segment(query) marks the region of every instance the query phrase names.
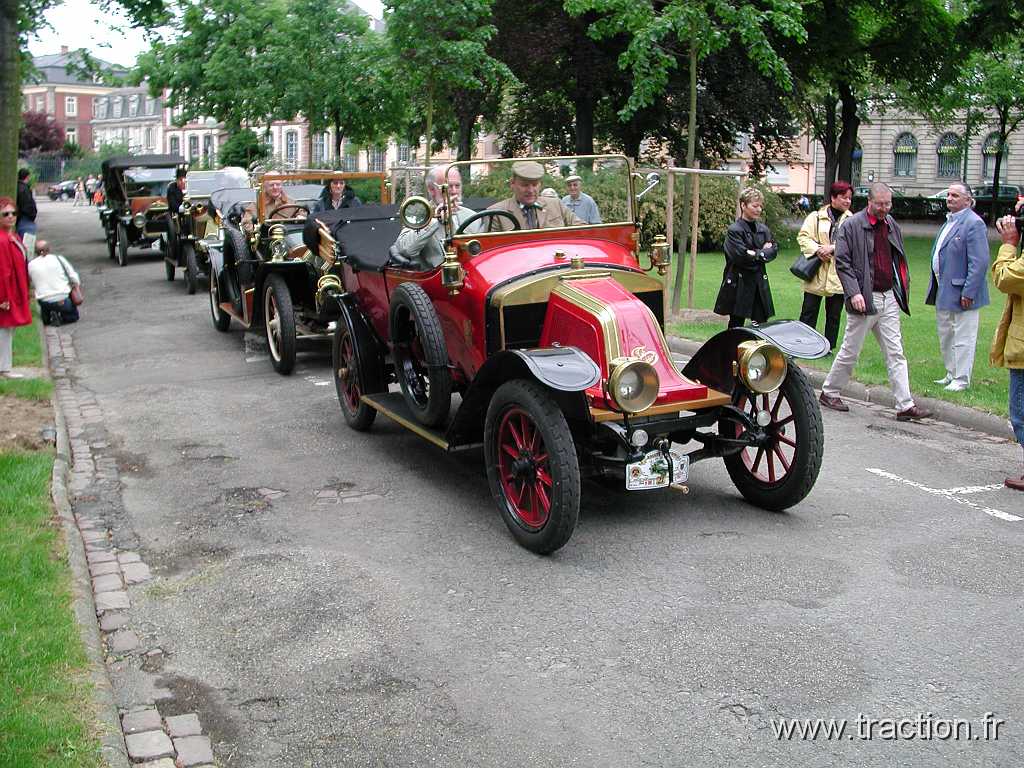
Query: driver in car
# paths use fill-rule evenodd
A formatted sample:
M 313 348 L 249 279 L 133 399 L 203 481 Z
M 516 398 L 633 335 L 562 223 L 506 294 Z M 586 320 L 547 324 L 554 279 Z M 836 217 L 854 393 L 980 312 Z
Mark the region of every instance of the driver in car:
M 488 210 L 500 210 L 511 214 L 523 230 L 573 226 L 585 224 L 557 198 L 543 197 L 540 193 L 544 170 L 542 165 L 535 161 L 520 161 L 512 164 L 512 175 L 510 186 L 513 196 L 492 205 Z M 492 216 L 488 226 L 488 231 L 508 231 L 513 229 L 512 222 L 504 217 Z
M 291 209 L 288 216 L 278 215 L 278 210 L 287 205 L 289 206 L 293 205 L 292 200 L 284 193 L 283 184 L 280 180 L 272 180 L 267 182 L 263 186 L 263 208 L 265 219 L 284 218 L 296 218 L 301 217 L 301 214 L 297 214 L 295 209 Z
M 445 231 L 442 225 L 447 218 L 447 211 L 441 188 L 445 175 L 446 165 L 437 165 L 429 170 L 426 177 L 426 189 L 435 208 L 436 218 L 420 230 L 402 228 L 393 248 L 400 257 L 420 269 L 426 270 L 435 268 L 443 262 Z M 455 208 L 452 218 L 454 231 L 475 212 L 461 205 L 462 180 L 459 170 L 453 167 L 449 170 L 447 179 L 449 196 Z M 484 222 L 478 220 L 470 224 L 465 231 L 472 233 L 481 231 Z

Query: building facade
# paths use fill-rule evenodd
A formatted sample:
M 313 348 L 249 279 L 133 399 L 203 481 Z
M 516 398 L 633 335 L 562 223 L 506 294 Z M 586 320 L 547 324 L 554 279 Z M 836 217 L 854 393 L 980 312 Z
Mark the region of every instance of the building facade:
M 92 121 L 93 147 L 98 149 L 101 144 L 125 143 L 132 154 L 162 153 L 164 126 L 163 108 L 160 97 L 151 97 L 145 87 L 120 88 L 94 99 L 94 116 Z

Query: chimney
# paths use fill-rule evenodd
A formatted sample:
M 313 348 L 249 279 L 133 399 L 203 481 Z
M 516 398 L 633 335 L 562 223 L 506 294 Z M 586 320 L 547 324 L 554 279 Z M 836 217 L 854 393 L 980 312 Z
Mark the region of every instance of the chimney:
M 62 55 L 66 55 L 69 53 L 69 49 L 67 45 L 62 45 L 60 51 Z

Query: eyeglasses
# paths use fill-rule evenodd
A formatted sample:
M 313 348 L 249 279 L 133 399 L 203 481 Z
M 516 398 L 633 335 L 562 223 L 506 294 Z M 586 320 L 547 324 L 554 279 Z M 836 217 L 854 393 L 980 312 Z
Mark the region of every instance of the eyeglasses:
M 0 217 L 12 217 L 16 216 L 16 211 L 11 210 L 13 211 L 6 211 L 0 212 Z

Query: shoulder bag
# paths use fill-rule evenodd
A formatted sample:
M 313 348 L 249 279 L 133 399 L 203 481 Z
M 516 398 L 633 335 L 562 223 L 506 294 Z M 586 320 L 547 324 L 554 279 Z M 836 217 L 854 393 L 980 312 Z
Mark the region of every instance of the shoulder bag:
M 71 286 L 71 290 L 69 296 L 72 302 L 76 306 L 80 306 L 84 301 L 84 296 L 80 284 L 76 284 L 72 282 L 67 266 L 63 257 L 57 256 L 62 269 L 68 282 Z
M 822 263 L 818 257 L 813 255 L 809 257 L 800 254 L 793 263 L 790 268 L 790 272 L 795 276 L 805 282 L 811 280 L 816 274 Z

